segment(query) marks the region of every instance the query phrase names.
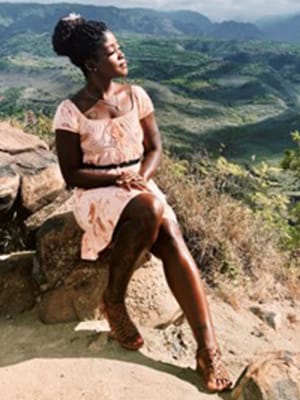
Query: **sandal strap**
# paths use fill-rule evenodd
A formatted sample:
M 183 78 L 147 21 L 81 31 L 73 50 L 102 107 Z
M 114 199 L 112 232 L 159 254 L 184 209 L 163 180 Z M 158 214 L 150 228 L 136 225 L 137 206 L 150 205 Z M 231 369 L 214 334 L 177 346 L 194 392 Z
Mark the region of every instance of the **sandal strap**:
M 105 300 L 105 297 L 103 297 L 104 311 L 109 324 L 111 329 L 110 336 L 118 340 L 120 344 L 127 348 L 132 349 L 138 349 L 143 344 L 143 340 L 139 332 L 129 316 L 124 302 L 120 303 L 110 303 Z
M 112 331 L 119 336 L 128 337 L 132 337 L 138 334 L 138 332 L 136 328 L 132 322 L 128 314 L 126 307 L 124 303 L 120 303 L 116 304 L 111 304 L 106 308 L 106 312 L 108 316 Z
M 213 375 L 215 380 L 220 380 L 228 382 L 228 387 L 230 383 L 231 385 L 231 381 L 227 372 L 221 360 L 221 353 L 220 349 L 216 346 L 208 347 L 198 349 L 196 355 L 197 367 L 201 369 L 202 373 L 206 379 Z

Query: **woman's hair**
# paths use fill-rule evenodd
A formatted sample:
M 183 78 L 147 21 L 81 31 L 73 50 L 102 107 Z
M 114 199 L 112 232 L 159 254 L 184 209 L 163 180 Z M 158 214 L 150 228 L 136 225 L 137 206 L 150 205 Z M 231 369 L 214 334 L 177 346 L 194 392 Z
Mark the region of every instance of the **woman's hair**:
M 79 15 L 75 14 L 70 14 L 69 16 L 61 18 L 55 27 L 52 37 L 53 48 L 57 55 L 68 56 L 73 64 L 81 68 L 84 73 L 86 73 L 86 68 L 84 64 L 87 59 L 96 58 L 96 51 L 105 41 L 105 33 L 108 29 L 104 22 L 91 21 L 87 21 Z

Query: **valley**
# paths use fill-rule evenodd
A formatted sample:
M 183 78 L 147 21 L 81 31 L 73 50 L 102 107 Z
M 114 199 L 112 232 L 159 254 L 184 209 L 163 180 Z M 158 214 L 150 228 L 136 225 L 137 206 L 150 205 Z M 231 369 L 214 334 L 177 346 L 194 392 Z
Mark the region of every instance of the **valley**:
M 140 35 L 120 35 L 120 39 L 129 62 L 129 81 L 139 83 L 148 90 L 154 102 L 159 123 L 166 147 L 172 152 L 184 157 L 196 152 L 207 151 L 214 156 L 222 154 L 230 160 L 241 163 L 258 162 L 264 160 L 276 161 L 281 158 L 285 149 L 293 146 L 290 133 L 298 128 L 298 122 L 300 87 L 300 46 L 276 44 L 246 43 L 228 42 L 202 38 L 194 39 L 186 37 L 163 38 Z M 55 56 L 52 52 L 49 34 L 26 35 L 26 42 L 23 35 L 7 39 L 1 49 L 0 76 L 0 114 L 2 118 L 14 116 L 22 119 L 28 110 L 44 114 L 51 118 L 59 101 L 75 92 L 83 83 L 80 72 L 65 59 Z

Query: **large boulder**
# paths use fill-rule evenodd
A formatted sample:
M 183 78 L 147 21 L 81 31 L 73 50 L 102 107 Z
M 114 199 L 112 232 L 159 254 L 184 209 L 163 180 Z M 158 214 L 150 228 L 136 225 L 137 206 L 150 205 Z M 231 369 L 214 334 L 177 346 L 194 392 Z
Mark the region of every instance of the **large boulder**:
M 11 209 L 16 199 L 18 191 L 20 184 L 20 176 L 16 173 L 12 167 L 13 161 L 13 157 L 6 153 L 0 151 L 0 217 L 2 212 L 5 212 Z
M 16 154 L 21 153 L 25 151 L 30 151 L 34 150 L 38 148 L 49 149 L 46 143 L 36 136 L 24 132 L 20 129 L 11 125 L 8 121 L 0 121 L 0 151 L 6 152 L 10 154 Z
M 257 360 L 249 365 L 245 370 L 232 393 L 232 400 L 300 400 L 300 353 L 293 353 L 285 351 L 278 351 L 262 356 Z
M 103 291 L 106 286 L 109 272 L 109 249 L 95 262 L 80 260 L 80 246 L 82 231 L 75 222 L 72 212 L 65 212 L 48 219 L 37 232 L 37 257 L 39 269 L 37 278 L 40 282 L 39 313 L 42 320 L 47 323 L 63 322 L 97 318 L 101 317 L 100 305 Z M 126 300 L 129 312 L 134 320 L 139 324 L 152 327 L 173 322 L 180 314 L 179 307 L 168 287 L 160 261 L 152 257 L 150 261 L 145 263 L 135 270 L 128 288 Z
M 35 305 L 35 287 L 32 273 L 34 262 L 34 252 L 27 251 L 25 252 L 17 252 L 12 254 L 0 256 L 0 315 L 5 316 L 10 316 L 22 312 L 31 308 Z
M 61 192 L 65 185 L 57 162 L 57 158 L 48 148 L 47 144 L 36 136 L 25 133 L 20 129 L 13 126 L 7 122 L 0 122 L 0 219 L 10 211 L 15 203 L 18 193 L 20 193 L 20 206 L 29 213 L 31 213 L 47 204 L 51 201 Z

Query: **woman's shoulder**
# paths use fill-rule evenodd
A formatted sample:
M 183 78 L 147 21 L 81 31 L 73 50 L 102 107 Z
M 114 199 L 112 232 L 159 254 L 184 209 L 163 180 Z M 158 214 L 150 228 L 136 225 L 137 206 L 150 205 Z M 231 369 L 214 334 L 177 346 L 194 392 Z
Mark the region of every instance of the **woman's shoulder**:
M 152 101 L 150 97 L 146 91 L 143 87 L 137 84 L 133 84 L 132 87 L 132 93 L 136 100 L 138 108 L 139 115 L 139 119 L 141 120 L 154 111 L 154 106 Z
M 141 85 L 137 84 L 130 84 L 132 92 L 138 96 L 149 96 L 147 92 Z
M 78 132 L 79 128 L 80 112 L 73 102 L 68 98 L 66 98 L 59 103 L 56 109 L 56 111 L 53 119 L 53 123 L 52 127 L 53 131 L 60 129 L 67 130 L 74 132 Z
M 65 110 L 69 110 L 69 109 L 75 112 L 75 113 L 80 111 L 79 110 L 75 102 L 71 99 L 73 98 L 65 98 L 58 104 L 56 108 L 56 112 Z

